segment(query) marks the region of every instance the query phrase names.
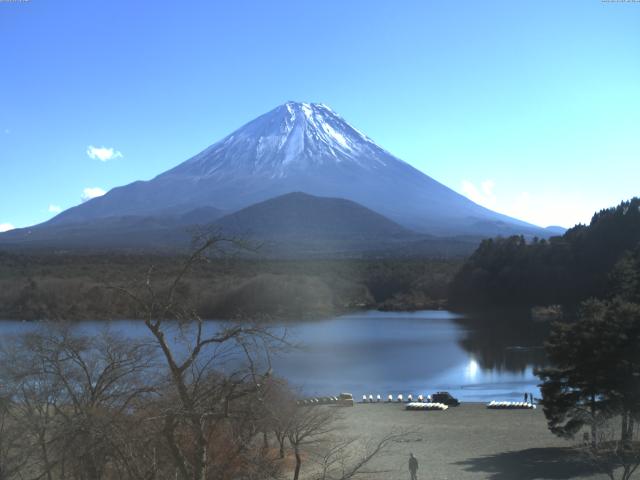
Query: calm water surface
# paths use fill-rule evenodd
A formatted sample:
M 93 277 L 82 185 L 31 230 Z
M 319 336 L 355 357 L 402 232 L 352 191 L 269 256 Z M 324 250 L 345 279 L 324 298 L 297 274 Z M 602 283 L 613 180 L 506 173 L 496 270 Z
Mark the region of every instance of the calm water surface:
M 373 311 L 341 316 L 314 322 L 287 324 L 288 338 L 301 347 L 273 359 L 274 373 L 286 378 L 308 395 L 333 395 L 345 391 L 353 393 L 358 399 L 364 394 L 379 394 L 385 398 L 389 394 L 426 394 L 446 389 L 463 401 L 488 401 L 494 399 L 521 400 L 526 391 L 539 396 L 538 380 L 533 374 L 533 367 L 543 364 L 544 356 L 540 347 L 544 333 L 543 327 L 510 318 L 464 317 L 445 311 L 396 312 L 379 312 Z M 142 337 L 148 335 L 143 324 L 137 321 L 120 321 L 111 323 L 112 329 L 132 337 Z M 37 327 L 32 323 L 5 321 L 0 324 L 0 335 L 9 338 L 11 334 Z M 86 332 L 97 332 L 104 327 L 104 322 L 83 322 L 77 327 Z

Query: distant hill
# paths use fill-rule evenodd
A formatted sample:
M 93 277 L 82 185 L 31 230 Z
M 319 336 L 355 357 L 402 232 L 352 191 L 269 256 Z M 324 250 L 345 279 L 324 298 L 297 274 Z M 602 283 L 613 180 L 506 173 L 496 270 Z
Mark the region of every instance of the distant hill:
M 378 239 L 398 239 L 417 238 L 418 235 L 383 216 L 353 201 L 337 198 L 326 198 L 314 196 L 299 192 L 287 194 L 255 204 L 217 220 L 215 224 L 225 231 L 265 238 L 285 238 L 302 241 L 319 241 L 349 239 L 360 239 L 374 243 Z
M 120 250 L 135 252 L 175 252 L 189 248 L 194 232 L 206 231 L 248 241 L 251 246 L 258 247 L 256 255 L 276 257 L 333 256 L 378 256 L 389 257 L 434 256 L 441 257 L 467 255 L 478 245 L 481 237 L 442 238 L 416 233 L 353 201 L 336 198 L 326 198 L 295 192 L 264 201 L 224 216 L 220 210 L 209 207 L 202 207 L 178 216 L 167 216 L 162 218 L 138 216 L 108 217 L 80 223 L 44 225 L 10 231 L 0 237 L 0 249 L 15 250 L 99 251 Z
M 256 204 L 224 217 L 215 222 L 214 226 L 224 233 L 254 240 L 261 243 L 261 253 L 278 256 L 340 256 L 397 257 L 401 258 L 427 256 L 432 257 L 456 257 L 470 254 L 481 241 L 481 236 L 455 237 L 444 238 L 416 233 L 355 202 L 343 199 L 318 197 L 299 192 L 295 192 Z
M 279 256 L 308 256 L 333 254 L 352 256 L 356 254 L 390 256 L 432 255 L 445 256 L 445 242 L 453 255 L 468 254 L 479 241 L 478 237 L 459 241 L 450 239 L 444 240 L 427 235 L 418 234 L 355 202 L 343 199 L 318 197 L 295 191 L 248 207 L 220 219 L 213 224 L 224 234 L 252 240 L 261 243 L 261 253 Z
M 545 232 L 546 231 L 552 236 L 556 236 L 563 235 L 567 230 L 566 228 L 559 226 L 547 226 L 549 227 L 545 227 Z
M 603 210 L 593 215 L 590 225 L 578 225 L 566 231 L 562 236 L 552 237 L 548 240 L 527 241 L 521 236 L 484 240 L 466 262 L 453 281 L 450 295 L 452 303 L 462 306 L 481 307 L 527 306 L 555 304 L 574 304 L 589 297 L 605 298 L 625 289 L 640 292 L 640 272 L 635 265 L 640 265 L 640 198 L 634 198 L 615 207 Z

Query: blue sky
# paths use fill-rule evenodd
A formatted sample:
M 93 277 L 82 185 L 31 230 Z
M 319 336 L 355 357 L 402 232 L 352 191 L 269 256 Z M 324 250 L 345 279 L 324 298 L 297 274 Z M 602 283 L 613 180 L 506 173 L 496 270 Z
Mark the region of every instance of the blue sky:
M 224 1 L 29 1 L 0 2 L 0 230 L 41 222 L 89 197 L 138 179 L 148 179 L 181 162 L 253 118 L 288 100 L 324 102 L 386 149 L 445 184 L 490 208 L 542 225 L 587 222 L 593 212 L 640 194 L 640 3 L 592 0 L 568 1 L 334 1 L 242 0 Z

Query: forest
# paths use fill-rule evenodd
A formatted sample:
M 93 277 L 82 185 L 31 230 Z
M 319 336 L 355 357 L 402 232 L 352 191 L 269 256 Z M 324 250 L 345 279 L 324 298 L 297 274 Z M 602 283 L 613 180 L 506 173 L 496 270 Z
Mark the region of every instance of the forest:
M 629 299 L 637 301 L 640 297 L 640 198 L 634 198 L 615 207 L 602 210 L 594 215 L 589 225 L 578 225 L 569 230 L 562 236 L 528 241 L 521 236 L 484 240 L 478 248 L 464 263 L 451 282 L 449 300 L 454 307 L 465 309 L 508 307 L 530 307 L 538 305 L 563 305 L 571 308 L 591 297 L 609 299 L 623 287 Z
M 446 304 L 447 286 L 462 262 L 456 259 L 410 259 L 275 260 L 239 258 L 215 255 L 194 267 L 188 278 L 182 282 L 180 293 L 203 318 L 250 318 L 306 319 L 371 308 L 394 310 L 441 308 Z M 0 318 L 34 320 L 40 319 L 67 320 L 140 318 L 131 300 L 118 294 L 117 289 L 143 280 L 149 276 L 160 286 L 167 287 L 168 279 L 173 278 L 184 260 L 179 256 L 107 254 L 20 254 L 0 252 Z

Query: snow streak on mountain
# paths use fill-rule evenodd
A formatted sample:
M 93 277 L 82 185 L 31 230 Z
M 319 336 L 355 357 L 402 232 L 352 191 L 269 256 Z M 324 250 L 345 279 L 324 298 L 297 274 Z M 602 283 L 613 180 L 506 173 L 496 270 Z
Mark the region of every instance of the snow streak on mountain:
M 359 131 L 352 127 L 326 105 L 289 102 L 256 119 L 168 173 L 172 174 L 205 177 L 216 175 L 230 176 L 237 175 L 262 175 L 273 178 L 290 176 L 300 171 L 333 164 L 346 163 L 368 170 L 386 166 L 391 156 Z M 400 160 L 391 157 L 392 161 Z

